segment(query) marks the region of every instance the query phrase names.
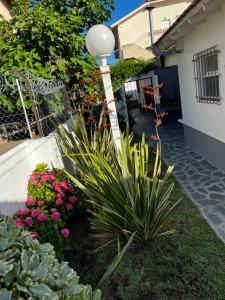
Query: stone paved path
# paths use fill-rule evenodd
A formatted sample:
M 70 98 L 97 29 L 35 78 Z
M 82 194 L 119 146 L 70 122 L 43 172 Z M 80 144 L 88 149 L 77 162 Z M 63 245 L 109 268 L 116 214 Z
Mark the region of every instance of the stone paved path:
M 225 242 L 225 174 L 212 165 L 200 155 L 187 145 L 186 145 L 184 141 L 182 125 L 180 124 L 169 125 L 160 127 L 160 135 L 162 142 L 162 155 L 167 164 L 171 164 L 175 166 L 174 171 L 175 175 L 191 198 L 193 202 L 197 204 L 205 218 L 221 239 Z M 143 131 L 148 137 L 153 131 L 153 123 L 150 117 L 140 113 L 138 109 L 132 112 L 132 114 L 137 123 L 134 127 L 134 131 L 140 135 Z

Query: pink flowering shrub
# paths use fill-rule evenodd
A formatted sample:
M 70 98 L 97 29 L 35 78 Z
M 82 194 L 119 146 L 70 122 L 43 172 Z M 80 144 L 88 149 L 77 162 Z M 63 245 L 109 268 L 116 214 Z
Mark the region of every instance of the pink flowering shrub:
M 37 239 L 41 242 L 51 242 L 59 256 L 61 256 L 65 243 L 65 239 L 69 238 L 69 229 L 65 228 L 67 219 L 76 207 L 78 199 L 78 189 L 72 186 L 70 181 L 62 170 L 53 168 L 51 171 L 46 164 L 39 164 L 30 177 L 28 184 L 28 194 L 24 209 L 20 209 L 15 213 L 14 224 L 20 228 L 25 228 L 31 231 L 33 239 Z

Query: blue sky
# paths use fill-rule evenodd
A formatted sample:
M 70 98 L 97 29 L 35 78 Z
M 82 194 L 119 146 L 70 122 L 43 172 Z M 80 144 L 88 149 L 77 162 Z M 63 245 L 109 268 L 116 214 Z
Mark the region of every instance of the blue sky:
M 115 0 L 115 9 L 113 13 L 112 14 L 112 18 L 109 23 L 110 24 L 111 24 L 128 14 L 128 13 L 132 11 L 140 5 L 144 3 L 146 1 L 142 0 Z
M 115 9 L 113 13 L 112 12 L 112 17 L 110 21 L 106 23 L 108 24 L 106 25 L 110 25 L 112 24 L 132 11 L 140 5 L 144 3 L 146 1 L 142 0 L 115 0 Z M 114 55 L 112 55 L 109 59 L 110 64 L 115 62 Z

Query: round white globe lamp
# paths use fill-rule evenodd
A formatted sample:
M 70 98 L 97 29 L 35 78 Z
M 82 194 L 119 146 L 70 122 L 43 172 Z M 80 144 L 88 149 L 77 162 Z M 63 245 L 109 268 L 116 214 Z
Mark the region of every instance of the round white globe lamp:
M 95 57 L 99 59 L 102 65 L 106 65 L 107 63 L 107 57 L 111 55 L 114 49 L 115 45 L 115 40 L 114 36 L 112 32 L 107 26 L 100 24 L 92 27 L 91 27 L 87 33 L 86 38 L 86 46 L 89 53 Z

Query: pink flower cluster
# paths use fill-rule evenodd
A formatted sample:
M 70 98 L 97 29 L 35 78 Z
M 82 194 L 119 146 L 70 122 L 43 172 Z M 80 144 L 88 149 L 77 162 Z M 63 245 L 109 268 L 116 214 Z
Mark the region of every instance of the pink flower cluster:
M 38 180 L 42 180 L 40 181 L 45 182 L 55 180 L 55 176 L 52 174 L 48 172 L 43 173 L 39 172 L 36 172 L 30 176 L 29 183 L 33 184 L 37 183 Z
M 32 233 L 31 231 L 31 235 L 33 240 L 38 239 L 39 235 L 37 232 L 33 231 Z
M 28 196 L 27 199 L 26 203 L 25 203 L 27 207 L 33 207 L 35 205 L 35 201 L 32 196 Z
M 37 218 L 41 213 L 41 211 L 38 207 L 37 209 L 34 209 L 31 214 L 33 218 Z
M 16 215 L 19 216 L 25 216 L 29 215 L 30 211 L 28 208 L 23 208 L 25 209 L 21 209 L 17 210 Z
M 44 182 L 51 181 L 55 180 L 55 176 L 49 173 L 45 173 L 41 175 L 41 181 Z
M 18 219 L 15 219 L 14 221 L 14 225 L 19 228 L 24 228 L 24 224 L 22 220 Z
M 54 211 L 51 216 L 51 220 L 55 221 L 59 221 L 60 219 L 60 213 L 58 211 Z
M 62 237 L 67 238 L 69 235 L 70 234 L 69 229 L 63 228 L 60 233 L 61 233 L 61 235 Z
M 57 179 L 56 181 L 53 181 L 53 186 L 55 190 L 56 191 L 61 193 L 64 194 L 63 191 L 63 190 L 65 191 L 72 192 L 73 190 L 72 186 L 69 184 L 64 180 L 63 180 L 59 183 L 58 183 Z
M 40 222 L 45 222 L 47 218 L 45 214 L 42 213 L 38 215 L 37 220 Z
M 74 207 L 78 199 L 74 194 L 74 189 L 70 183 L 65 178 L 65 176 L 61 170 L 54 169 L 51 171 L 46 167 L 43 173 L 43 164 L 40 172 L 37 168 L 34 173 L 30 176 L 28 187 L 28 192 L 29 194 L 25 202 L 26 207 L 17 211 L 15 218 L 14 223 L 18 228 L 22 228 L 26 227 L 31 230 L 31 235 L 33 239 L 37 239 L 48 232 L 48 229 L 55 230 L 64 238 L 69 237 L 69 229 L 64 228 L 65 222 L 67 215 Z

